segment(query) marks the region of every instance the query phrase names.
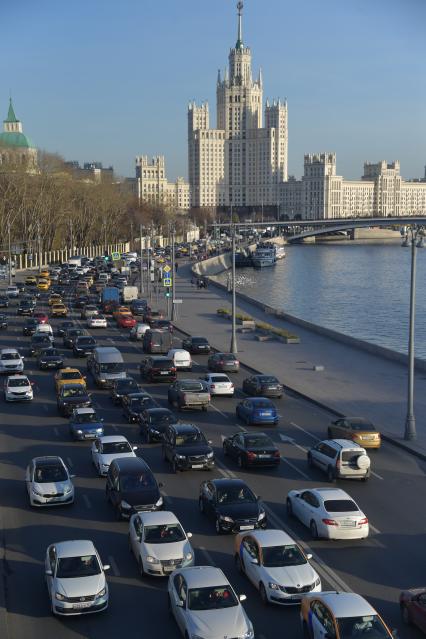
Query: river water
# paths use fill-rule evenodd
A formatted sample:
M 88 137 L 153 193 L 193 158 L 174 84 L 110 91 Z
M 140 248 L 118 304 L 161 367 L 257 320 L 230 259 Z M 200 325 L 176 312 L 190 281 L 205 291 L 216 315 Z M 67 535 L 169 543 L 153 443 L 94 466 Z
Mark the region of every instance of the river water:
M 311 322 L 403 353 L 407 352 L 408 336 L 411 248 L 401 247 L 400 242 L 389 244 L 359 244 L 351 242 L 337 244 L 290 245 L 286 247 L 286 258 L 278 262 L 274 267 L 257 270 L 250 268 L 237 270 L 237 289 L 269 305 Z M 426 249 L 417 249 L 417 289 L 415 351 L 416 357 L 426 360 Z

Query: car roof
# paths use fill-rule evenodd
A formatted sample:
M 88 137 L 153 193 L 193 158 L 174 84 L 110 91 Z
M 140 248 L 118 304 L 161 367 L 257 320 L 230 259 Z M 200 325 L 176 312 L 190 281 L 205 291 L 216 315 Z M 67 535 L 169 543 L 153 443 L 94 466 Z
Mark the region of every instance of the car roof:
M 132 472 L 130 471 L 139 472 L 142 470 L 146 472 L 151 470 L 146 462 L 142 458 L 138 457 L 126 457 L 122 458 L 115 458 L 112 463 L 119 467 L 119 471 Z
M 343 490 L 339 488 L 329 487 L 320 487 L 316 488 L 309 489 L 313 492 L 325 500 L 328 499 L 348 499 L 353 500 L 351 496 Z
M 127 438 L 121 435 L 111 435 L 109 436 L 103 436 L 98 438 L 101 443 L 113 443 L 124 442 L 128 442 Z
M 69 541 L 65 541 L 53 544 L 56 549 L 58 558 L 81 556 L 90 555 L 97 553 L 96 552 L 93 542 L 89 540 L 71 540 Z
M 211 480 L 210 480 L 212 484 L 216 486 L 218 488 L 225 488 L 239 485 L 240 486 L 247 486 L 246 482 L 243 480 L 239 478 L 215 478 Z
M 341 447 L 347 449 L 347 448 L 354 449 L 358 449 L 358 450 L 362 448 L 359 444 L 351 440 L 343 439 L 339 439 L 335 438 L 337 439 L 325 440 L 324 443 L 328 443 L 331 444 L 336 443 Z
M 165 525 L 170 524 L 179 523 L 179 521 L 174 513 L 170 511 L 159 511 L 149 512 L 143 511 L 138 513 L 144 525 Z
M 89 408 L 77 408 L 73 411 L 77 414 L 80 415 L 94 414 L 95 412 L 96 411 L 92 408 L 88 407 Z M 76 385 L 80 388 L 82 386 L 78 385 Z
M 6 380 L 7 382 L 12 379 L 27 379 L 28 381 L 28 376 L 24 374 L 16 374 L 14 375 L 9 375 Z
M 169 426 L 172 428 L 178 433 L 200 432 L 201 432 L 199 427 L 194 424 L 188 423 L 176 423 Z
M 249 397 L 248 400 L 254 402 L 254 403 L 265 402 L 270 403 L 268 404 L 273 405 L 273 403 L 269 398 L 259 397 Z
M 150 359 L 152 359 L 154 361 L 170 361 L 170 357 L 166 356 L 161 356 L 157 355 L 155 356 L 151 356 Z
M 145 412 L 151 415 L 152 414 L 173 414 L 171 410 L 167 408 L 163 407 L 153 407 L 145 409 Z
M 374 615 L 377 615 L 377 611 L 359 594 L 350 592 L 326 592 L 324 593 L 318 593 L 318 597 L 328 606 L 336 618 L 354 617 Z
M 4 348 L 0 350 L 0 352 L 1 354 L 16 353 L 18 352 L 16 348 Z
M 61 457 L 57 456 L 40 456 L 32 459 L 32 463 L 33 462 L 38 466 L 50 465 L 54 462 L 65 465 Z
M 191 567 L 187 567 L 180 570 L 186 581 L 189 588 L 214 587 L 230 584 L 223 571 L 219 568 L 210 566 L 193 566 Z
M 77 372 L 81 374 L 82 374 L 80 370 L 76 368 L 67 366 L 68 367 L 61 368 L 58 372 L 60 373 L 67 372 Z
M 294 539 L 284 531 L 279 529 L 269 529 L 265 530 L 253 530 L 246 533 L 241 533 L 241 536 L 248 534 L 255 538 L 258 542 L 261 547 L 265 547 L 283 545 L 287 545 L 296 543 Z
M 346 416 L 341 419 L 344 419 L 350 422 L 355 423 L 359 423 L 370 424 L 372 423 L 371 420 L 365 418 L 359 417 L 354 417 Z

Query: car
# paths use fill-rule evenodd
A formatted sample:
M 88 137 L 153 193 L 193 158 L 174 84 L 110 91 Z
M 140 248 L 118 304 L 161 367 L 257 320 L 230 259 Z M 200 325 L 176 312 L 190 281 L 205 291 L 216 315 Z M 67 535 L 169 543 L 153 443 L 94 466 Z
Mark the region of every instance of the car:
M 36 331 L 32 336 L 30 342 L 29 350 L 29 354 L 32 358 L 33 356 L 38 357 L 41 351 L 52 347 L 52 342 L 50 338 L 47 334 L 39 334 L 38 335 Z
M 402 618 L 405 624 L 417 626 L 422 632 L 426 634 L 426 590 L 425 586 L 420 588 L 413 588 L 402 591 L 399 598 L 400 609 Z
M 332 591 L 305 595 L 302 600 L 300 614 L 303 636 L 307 639 L 322 639 L 327 637 L 352 638 L 356 637 L 388 639 L 395 637 L 396 633 L 391 632 L 375 609 L 361 595 L 351 592 Z
M 2 313 L 0 313 L 0 329 L 6 329 L 8 326 L 8 316 Z
M 39 324 L 36 329 L 34 335 L 43 335 L 48 336 L 50 340 L 52 345 L 53 345 L 54 341 L 54 335 L 52 326 L 49 324 Z
M 79 384 L 86 388 L 86 376 L 83 375 L 78 368 L 64 367 L 59 370 L 55 375 L 55 389 L 58 394 L 60 387 L 66 384 Z
M 26 286 L 32 287 L 37 285 L 37 280 L 35 276 L 28 276 L 25 278 L 25 282 L 24 282 Z
M 207 339 L 203 337 L 193 336 L 192 337 L 188 337 L 182 340 L 182 349 L 186 350 L 192 354 L 209 354 L 211 349 L 210 345 Z
M 8 285 L 6 289 L 6 296 L 9 298 L 17 298 L 19 295 L 19 288 L 15 285 Z
M 60 386 L 57 395 L 57 405 L 59 413 L 63 416 L 68 417 L 72 414 L 75 408 L 87 408 L 91 406 L 90 396 L 86 389 L 86 387 L 78 383 L 68 383 Z
M 34 305 L 28 300 L 21 300 L 19 303 L 17 310 L 17 315 L 20 316 L 32 316 L 34 309 Z
M 283 395 L 283 386 L 274 375 L 263 375 L 257 374 L 244 379 L 243 381 L 242 388 L 243 392 L 252 396 L 274 398 L 281 398 Z
M 95 316 L 99 314 L 99 310 L 97 306 L 95 305 L 87 304 L 81 309 L 80 319 L 86 319 L 86 320 L 90 317 L 91 317 Z
M 312 467 L 315 466 L 326 473 L 329 481 L 333 482 L 338 478 L 358 479 L 366 481 L 370 478 L 370 460 L 365 449 L 351 440 L 340 439 L 320 441 L 307 452 L 307 457 L 308 465 Z
M 50 274 L 48 269 L 42 269 L 39 274 L 39 277 L 48 279 L 50 278 Z
M 114 435 L 112 436 L 98 436 L 93 443 L 91 450 L 92 462 L 97 471 L 100 476 L 106 476 L 110 465 L 113 459 L 121 458 L 136 457 L 137 446 L 131 446 L 127 439 L 123 436 L 119 435 Z
M 173 348 L 167 353 L 167 357 L 173 360 L 175 366 L 177 370 L 186 370 L 190 371 L 192 368 L 192 360 L 191 356 L 189 352 L 183 349 L 179 349 Z
M 40 291 L 48 291 L 48 290 L 50 286 L 50 280 L 44 279 L 44 278 L 38 280 L 37 287 Z
M 137 323 L 135 318 L 131 315 L 130 315 L 124 314 L 126 315 L 120 315 L 116 318 L 117 324 L 118 327 L 123 328 L 129 328 L 129 329 L 133 328 L 136 324 Z
M 6 374 L 21 373 L 24 369 L 24 358 L 20 354 L 17 349 L 13 348 L 2 348 L 0 351 L 0 373 Z
M 192 424 L 177 423 L 167 425 L 164 433 L 162 443 L 162 456 L 164 461 L 168 461 L 171 465 L 174 473 L 181 471 L 194 469 L 211 470 L 215 467 L 214 451 L 211 447 L 211 441 L 207 441 L 203 432 L 196 426 Z
M 70 435 L 73 440 L 78 440 L 95 439 L 104 435 L 103 419 L 99 418 L 99 417 L 94 409 L 90 407 L 80 407 L 73 409 L 69 422 L 69 429 Z M 83 388 L 79 385 L 80 390 Z
M 167 399 L 169 404 L 177 406 L 179 410 L 186 408 L 200 408 L 204 411 L 207 411 L 211 399 L 210 394 L 204 383 L 198 380 L 190 379 L 176 380 L 169 386 Z
M 194 565 L 194 551 L 189 540 L 192 536 L 191 532 L 186 533 L 175 514 L 169 511 L 159 511 L 155 512 L 142 512 L 132 515 L 129 522 L 129 547 L 137 562 L 141 577 L 150 576 L 168 576 L 178 568 Z
M 208 370 L 216 372 L 238 372 L 240 367 L 239 361 L 234 354 L 230 353 L 222 353 L 218 352 L 213 354 L 209 356 L 207 364 Z
M 221 479 L 204 480 L 200 486 L 199 505 L 200 512 L 208 517 L 214 523 L 217 534 L 237 532 L 267 527 L 267 518 L 265 510 L 259 499 L 242 479 Z
M 235 389 L 234 385 L 226 374 L 222 373 L 207 373 L 204 377 L 200 378 L 206 386 L 211 396 L 222 396 L 233 397 Z
M 150 325 L 146 323 L 138 322 L 133 326 L 133 327 L 130 332 L 129 337 L 130 340 L 137 341 L 143 340 L 143 338 L 147 330 L 150 330 Z
M 162 441 L 164 433 L 168 425 L 172 424 L 176 424 L 178 420 L 174 413 L 168 409 L 160 407 L 155 407 L 151 408 L 145 408 L 139 416 L 140 433 L 147 443 L 151 443 L 155 441 Z
M 164 319 L 154 319 L 150 321 L 150 328 L 154 330 L 166 330 L 170 332 L 171 333 L 173 333 L 174 329 L 174 327 L 171 321 Z
M 72 349 L 74 342 L 78 336 L 90 336 L 87 330 L 83 328 L 73 326 L 68 329 L 64 334 L 63 339 L 63 344 L 64 348 L 68 348 Z
M 130 315 L 131 317 L 131 312 L 129 308 L 126 306 L 117 306 L 114 310 L 112 314 L 115 320 L 117 320 L 120 315 Z
M 32 386 L 33 384 L 26 375 L 11 375 L 7 377 L 4 386 L 4 397 L 6 402 L 17 401 L 29 401 L 33 400 L 33 391 Z
M 140 373 L 143 378 L 150 382 L 159 381 L 174 381 L 176 378 L 176 368 L 174 365 L 173 360 L 165 356 L 151 356 L 142 360 L 140 367 Z
M 26 487 L 29 497 L 30 505 L 35 507 L 69 505 L 74 502 L 74 487 L 71 480 L 75 475 L 70 475 L 68 470 L 61 457 L 55 456 L 34 457 L 27 467 L 25 477 Z
M 68 310 L 66 306 L 62 303 L 56 303 L 58 304 L 53 304 L 51 307 L 51 317 L 66 317 L 68 314 Z
M 132 300 L 132 301 L 130 305 L 130 309 L 133 315 L 136 316 L 142 316 L 146 313 L 148 308 L 148 304 L 147 300 L 137 299 L 139 300 Z
M 136 512 L 162 510 L 164 506 L 163 498 L 160 493 L 161 483 L 159 484 L 147 463 L 139 457 L 113 459 L 108 470 L 106 485 L 106 500 L 111 503 L 117 520 L 128 519 Z
M 96 314 L 98 315 L 93 315 L 88 318 L 86 323 L 89 328 L 107 328 L 107 320 L 105 316 L 100 314 Z
M 284 530 L 256 530 L 237 534 L 235 541 L 235 551 L 234 556 L 237 569 L 240 573 L 246 576 L 259 591 L 260 597 L 264 604 L 272 603 L 288 605 L 299 604 L 306 593 L 321 591 L 321 580 L 318 574 L 309 562 L 313 555 L 306 555 L 302 548 Z
M 70 320 L 65 320 L 58 325 L 57 330 L 57 334 L 59 337 L 63 337 L 66 331 L 72 327 L 75 327 L 74 321 Z
M 289 517 L 296 517 L 303 524 L 309 528 L 313 539 L 323 538 L 328 539 L 340 539 L 344 540 L 363 539 L 367 538 L 369 534 L 369 524 L 368 519 L 353 499 L 342 489 L 326 487 L 328 488 L 315 488 L 307 490 L 291 490 L 288 494 L 286 502 L 287 513 Z
M 241 604 L 246 598 L 244 594 L 238 597 L 221 569 L 214 566 L 191 566 L 177 569 L 168 579 L 168 595 L 169 609 L 175 620 L 183 636 L 193 639 L 200 637 L 223 637 L 253 639 L 254 634 L 253 626 Z
M 269 400 L 271 399 L 260 397 L 242 399 L 236 406 L 236 416 L 248 425 L 253 424 L 278 424 L 279 418 L 275 405 Z
M 113 383 L 111 393 L 111 399 L 115 405 L 121 405 L 123 397 L 131 393 L 136 393 L 142 390 L 142 386 L 135 381 L 132 377 L 126 377 L 124 378 L 116 379 Z
M 64 358 L 62 354 L 58 349 L 51 347 L 41 350 L 38 355 L 38 363 L 40 370 L 51 369 L 55 369 L 62 368 L 64 363 Z
M 90 355 L 93 351 L 97 345 L 95 338 L 89 335 L 79 335 L 73 340 L 73 344 L 72 349 L 75 357 L 84 357 Z
M 228 437 L 223 440 L 223 450 L 224 456 L 228 456 L 236 460 L 239 468 L 265 466 L 270 466 L 275 467 L 279 466 L 281 461 L 280 452 L 269 436 L 264 433 L 256 433 L 240 432 Z
M 103 565 L 93 542 L 88 540 L 74 540 L 55 543 L 48 546 L 45 559 L 45 577 L 52 613 L 59 616 L 72 616 L 100 612 L 107 609 L 109 597 L 108 587 L 105 576 L 105 571 L 109 569 L 109 565 Z
M 60 294 L 58 293 L 53 293 L 53 292 L 49 295 L 48 300 L 48 305 L 51 306 L 55 305 L 56 304 L 62 303 L 62 298 Z
M 151 322 L 155 320 L 164 319 L 165 315 L 164 311 L 160 310 L 154 310 L 148 307 L 147 308 L 143 316 L 143 319 L 145 323 L 151 324 Z
M 365 448 L 377 450 L 381 445 L 381 435 L 371 421 L 363 418 L 355 417 L 343 417 L 332 422 L 328 428 L 328 439 L 339 439 L 351 440 Z
M 9 304 L 9 298 L 5 295 L 0 295 L 0 308 L 8 308 Z
M 33 313 L 33 317 L 38 321 L 38 324 L 46 324 L 49 322 L 49 318 L 47 314 L 43 312 L 35 312 L 37 313 Z
M 126 418 L 129 423 L 135 423 L 139 420 L 140 416 L 144 409 L 156 407 L 157 403 L 153 399 L 147 392 L 141 390 L 141 391 L 126 394 L 122 399 L 123 416 Z

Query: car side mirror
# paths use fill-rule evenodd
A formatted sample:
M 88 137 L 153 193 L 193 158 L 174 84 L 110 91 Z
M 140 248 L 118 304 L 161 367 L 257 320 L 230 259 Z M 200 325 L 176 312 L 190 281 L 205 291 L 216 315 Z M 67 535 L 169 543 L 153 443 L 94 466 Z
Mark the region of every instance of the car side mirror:
M 258 559 L 256 558 L 252 558 L 251 560 L 251 564 L 256 565 L 260 564 L 259 563 Z
M 101 417 L 100 422 L 104 422 L 104 418 L 102 418 Z
M 34 380 L 33 382 L 32 380 L 30 383 L 31 386 L 34 386 L 35 384 Z
M 242 602 L 246 600 L 247 598 L 248 597 L 244 594 L 240 594 L 239 597 L 239 601 Z
M 45 575 L 48 576 L 52 576 L 53 574 L 52 570 L 50 569 L 49 569 L 45 571 Z
M 110 569 L 110 565 L 103 565 L 103 569 L 104 571 L 108 571 Z
M 163 488 L 164 486 L 165 485 L 161 482 L 159 483 L 158 484 L 159 488 Z
M 257 497 L 257 501 L 261 501 L 262 499 L 262 498 L 259 494 Z
M 74 474 L 72 474 L 68 476 L 72 479 L 73 479 L 77 476 Z
M 213 444 L 212 440 L 208 440 L 208 444 L 211 445 Z
M 192 532 L 187 532 L 187 537 L 188 539 L 192 538 L 193 535 Z
M 398 639 L 398 631 L 397 629 L 393 629 L 391 632 L 391 634 L 394 639 Z
M 139 448 L 137 446 L 133 446 L 132 449 L 134 451 L 135 451 Z
M 176 600 L 176 606 L 182 608 L 184 607 L 184 603 L 183 600 L 177 599 Z

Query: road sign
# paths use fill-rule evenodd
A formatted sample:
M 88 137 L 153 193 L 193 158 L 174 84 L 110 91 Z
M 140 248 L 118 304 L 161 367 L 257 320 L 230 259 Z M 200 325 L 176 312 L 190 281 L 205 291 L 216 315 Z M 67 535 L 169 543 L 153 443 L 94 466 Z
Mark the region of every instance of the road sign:
M 171 269 L 171 266 L 169 265 L 165 265 L 163 268 L 163 272 L 166 273 L 170 273 Z
M 121 259 L 121 254 L 118 252 L 112 252 L 111 257 L 113 261 L 117 261 Z
M 173 304 L 179 304 L 183 303 L 183 300 L 181 299 L 174 299 L 173 302 Z
M 170 278 L 166 278 L 166 276 L 163 280 L 163 286 L 167 287 L 171 287 L 172 285 L 172 279 Z

